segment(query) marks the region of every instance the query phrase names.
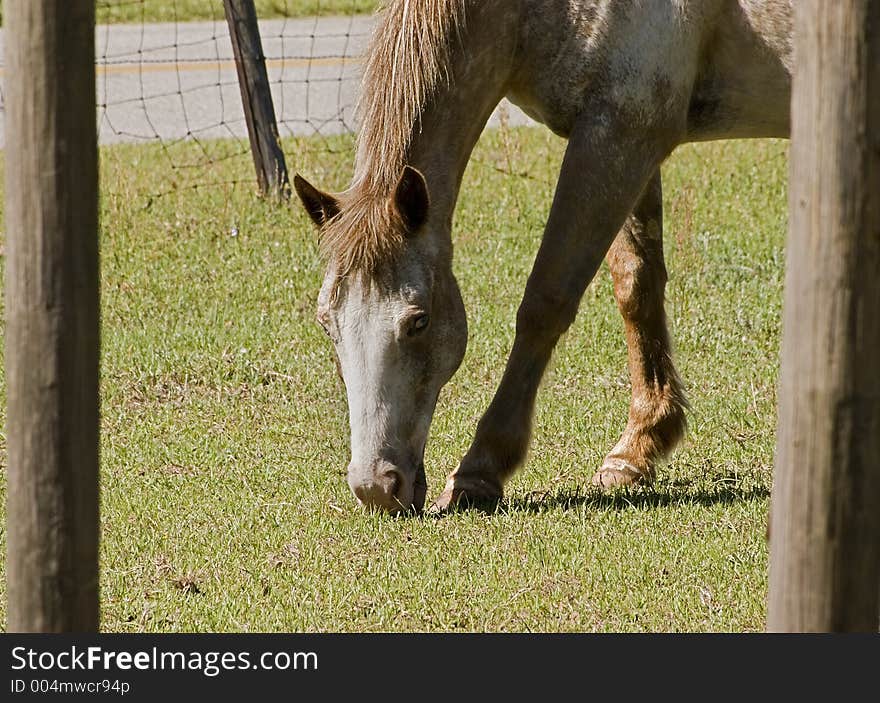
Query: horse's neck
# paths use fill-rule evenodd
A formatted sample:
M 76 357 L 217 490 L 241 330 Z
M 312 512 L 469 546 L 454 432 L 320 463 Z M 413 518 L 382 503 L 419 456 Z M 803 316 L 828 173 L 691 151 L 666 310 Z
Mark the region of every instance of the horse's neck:
M 424 173 L 432 195 L 432 202 L 450 210 L 454 207 L 462 177 L 474 147 L 494 109 L 505 94 L 509 65 L 491 61 L 486 52 L 457 73 L 454 84 L 443 87 L 421 118 L 421 125 L 415 125 L 410 151 L 410 163 Z M 510 64 L 509 57 L 498 57 Z
M 449 73 L 450 79 L 439 86 L 430 102 L 413 125 L 406 162 L 423 172 L 428 184 L 431 200 L 431 218 L 451 220 L 462 177 L 472 151 L 491 114 L 506 92 L 518 38 L 518 13 L 512 11 L 510 0 L 491 0 L 478 6 L 474 14 L 467 17 L 466 27 L 462 33 L 462 44 L 456 46 Z M 369 154 L 360 154 L 356 171 L 369 171 Z

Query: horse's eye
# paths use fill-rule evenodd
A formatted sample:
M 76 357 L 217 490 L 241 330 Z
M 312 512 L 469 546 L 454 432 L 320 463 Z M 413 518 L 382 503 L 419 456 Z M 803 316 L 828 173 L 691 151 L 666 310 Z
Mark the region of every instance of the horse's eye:
M 425 313 L 414 317 L 411 321 L 407 332 L 408 336 L 412 337 L 424 331 L 429 326 L 430 320 L 429 314 Z

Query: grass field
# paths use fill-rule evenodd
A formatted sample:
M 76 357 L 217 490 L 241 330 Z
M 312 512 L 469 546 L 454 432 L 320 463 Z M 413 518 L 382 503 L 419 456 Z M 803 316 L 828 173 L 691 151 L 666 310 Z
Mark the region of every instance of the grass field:
M 223 0 L 97 0 L 97 20 L 98 24 L 119 23 L 172 22 L 224 20 Z M 258 18 L 264 19 L 305 17 L 319 15 L 348 15 L 354 13 L 371 13 L 377 6 L 378 0 L 254 0 Z
M 112 631 L 754 631 L 764 628 L 767 560 L 765 533 L 771 480 L 786 204 L 786 143 L 755 141 L 684 147 L 664 166 L 669 284 L 667 309 L 692 404 L 689 436 L 653 487 L 603 497 L 588 486 L 590 476 L 624 427 L 629 396 L 622 328 L 604 267 L 585 296 L 578 320 L 561 344 L 540 396 L 532 454 L 495 513 L 463 512 L 442 518 L 369 515 L 357 508 L 343 478 L 348 456 L 346 406 L 327 339 L 314 321 L 314 303 L 322 272 L 314 233 L 304 214 L 261 202 L 248 187 L 187 189 L 151 199 L 169 186 L 164 157 L 158 149 L 118 145 L 103 151 L 102 252 L 103 319 L 102 580 L 103 628 Z M 463 366 L 441 395 L 426 458 L 430 499 L 463 453 L 498 381 L 513 334 L 515 312 L 546 217 L 563 143 L 543 131 L 526 129 L 484 136 L 466 175 L 454 228 L 457 272 L 469 315 L 470 343 Z M 350 168 L 350 154 L 343 139 L 329 145 L 287 141 L 288 160 L 322 186 L 342 188 Z M 248 162 L 231 160 L 219 180 L 250 177 Z

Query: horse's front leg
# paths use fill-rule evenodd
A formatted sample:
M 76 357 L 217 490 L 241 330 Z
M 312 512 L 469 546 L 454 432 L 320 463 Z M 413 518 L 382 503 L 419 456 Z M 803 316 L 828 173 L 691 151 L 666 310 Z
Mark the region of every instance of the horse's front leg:
M 501 498 L 504 484 L 525 457 L 530 439 L 532 417 L 537 390 L 556 343 L 575 318 L 582 295 L 646 185 L 674 144 L 660 129 L 637 128 L 619 111 L 591 105 L 584 112 L 569 140 L 547 226 L 518 311 L 515 339 L 500 386 L 478 426 L 473 442 L 456 470 L 449 477 L 444 491 L 435 502 L 434 509 L 445 509 L 465 498 L 469 503 Z
M 632 396 L 627 427 L 620 439 L 593 478 L 593 483 L 603 488 L 649 482 L 655 477 L 656 464 L 671 451 L 683 435 L 686 427 L 685 409 L 687 405 L 681 382 L 673 363 L 663 302 L 667 276 L 664 262 L 662 232 L 663 226 L 661 182 L 659 172 L 651 180 L 608 252 L 607 259 L 614 283 L 614 294 L 624 322 Z

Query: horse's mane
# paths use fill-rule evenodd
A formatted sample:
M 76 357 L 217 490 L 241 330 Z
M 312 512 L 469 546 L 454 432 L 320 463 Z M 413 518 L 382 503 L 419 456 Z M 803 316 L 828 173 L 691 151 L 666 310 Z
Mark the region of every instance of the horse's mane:
M 440 84 L 450 79 L 450 53 L 464 15 L 465 0 L 388 0 L 382 11 L 382 19 L 373 36 L 368 53 L 358 108 L 362 121 L 358 142 L 359 171 L 354 180 L 392 188 L 400 176 L 413 128 L 426 104 Z
M 351 188 L 342 195 L 342 211 L 325 227 L 322 247 L 342 271 L 358 268 L 368 269 L 398 247 L 404 236 L 403 224 L 386 205 L 406 164 L 412 134 L 425 108 L 441 85 L 451 79 L 451 56 L 464 22 L 466 0 L 387 0 L 381 11 L 381 17 L 368 49 L 358 108 L 361 124 L 357 145 L 356 169 Z

